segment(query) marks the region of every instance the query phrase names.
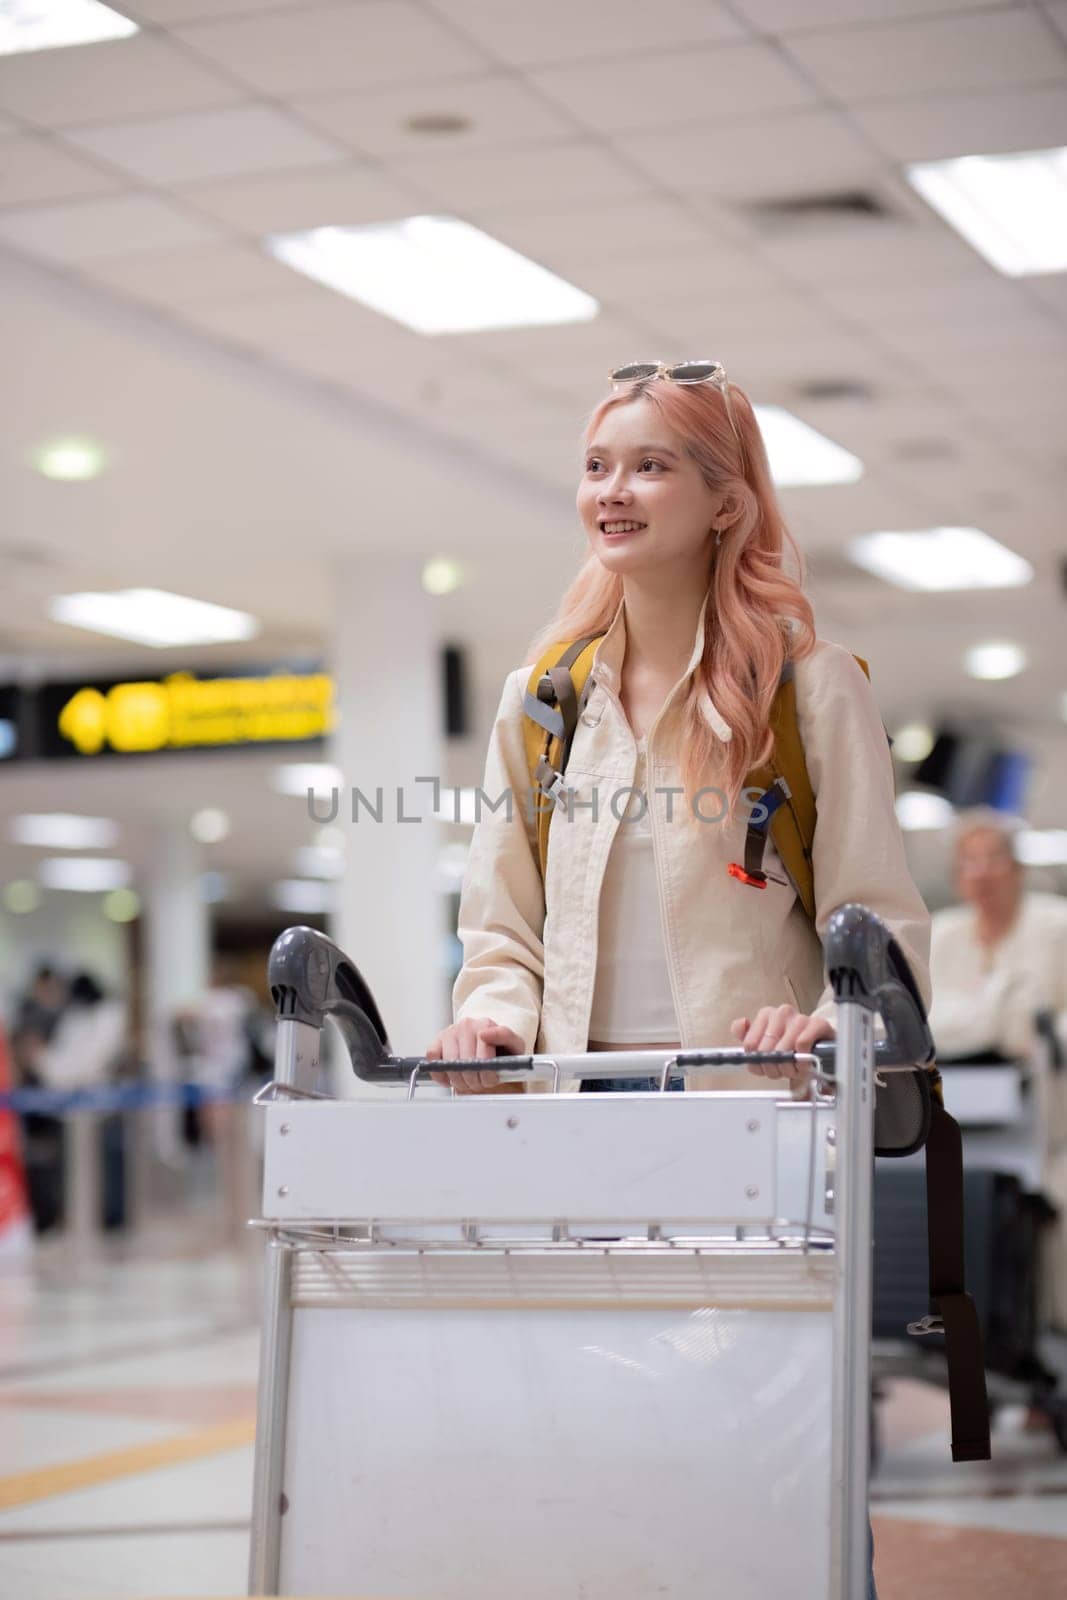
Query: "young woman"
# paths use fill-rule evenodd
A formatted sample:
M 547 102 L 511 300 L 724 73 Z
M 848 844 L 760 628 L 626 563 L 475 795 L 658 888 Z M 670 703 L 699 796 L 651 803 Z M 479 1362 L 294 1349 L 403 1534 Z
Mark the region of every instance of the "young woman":
M 834 1032 L 832 994 L 824 982 L 820 939 L 831 911 L 846 901 L 864 902 L 890 925 L 929 1004 L 929 917 L 908 872 L 896 817 L 889 747 L 866 676 L 849 651 L 816 639 L 811 607 L 800 586 L 798 552 L 783 522 L 753 406 L 716 362 L 691 362 L 667 369 L 656 362 L 615 369 L 610 393 L 589 418 L 577 507 L 590 552 L 552 620 L 504 686 L 490 743 L 483 789 L 495 806 L 508 790 L 516 803 L 486 812 L 476 828 L 461 896 L 459 928 L 465 959 L 454 989 L 454 1020 L 426 1050 L 433 1060 L 490 1060 L 497 1054 L 741 1045 L 746 1049 L 802 1051 Z M 769 712 L 786 662 L 792 662 L 799 728 L 819 814 L 812 848 L 816 912 L 814 928 L 768 844 L 766 887 L 758 889 L 727 870 L 744 859 L 746 776 L 769 755 Z M 604 631 L 591 668 L 595 681 L 574 736 L 565 778 L 573 798 L 552 820 L 544 884 L 541 878 L 523 735 L 523 698 L 531 666 L 553 640 L 571 640 Z M 492 1068 L 448 1072 L 434 1075 L 462 1092 L 483 1092 L 499 1083 Z M 746 1079 L 704 1074 L 703 1088 L 744 1087 Z M 604 1079 L 588 1088 L 647 1089 L 648 1081 Z
M 617 369 L 587 428 L 577 508 L 590 551 L 551 623 L 532 640 L 525 663 L 506 680 L 490 742 L 483 790 L 493 804 L 508 790 L 515 803 L 484 809 L 473 838 L 458 914 L 464 961 L 454 989 L 454 1019 L 426 1050 L 433 1060 L 489 1060 L 497 1054 L 740 1045 L 747 1049 L 801 1051 L 834 1032 L 832 995 L 824 980 L 820 938 L 830 913 L 846 900 L 864 902 L 891 926 L 928 1001 L 929 914 L 909 875 L 896 816 L 889 745 L 865 674 L 848 650 L 817 639 L 796 548 L 785 526 L 752 405 L 716 362 L 689 362 L 669 369 L 653 363 Z M 744 860 L 746 775 L 769 754 L 769 714 L 786 661 L 793 663 L 799 728 L 818 809 L 813 855 L 816 916 L 814 928 L 768 842 L 762 890 L 727 871 Z M 553 816 L 544 884 L 539 867 L 523 735 L 523 700 L 531 665 L 551 642 L 599 633 L 591 692 L 574 735 L 566 777 L 573 799 Z M 434 1075 L 464 1093 L 497 1083 L 493 1069 L 449 1073 Z M 705 1075 L 704 1088 L 736 1088 L 752 1082 L 744 1076 Z

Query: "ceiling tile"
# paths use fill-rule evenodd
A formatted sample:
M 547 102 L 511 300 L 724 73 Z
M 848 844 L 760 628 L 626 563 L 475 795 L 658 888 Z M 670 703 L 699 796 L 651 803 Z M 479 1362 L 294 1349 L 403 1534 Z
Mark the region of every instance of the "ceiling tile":
M 356 5 L 305 5 L 289 10 L 179 28 L 174 33 L 209 60 L 230 71 L 255 89 L 268 94 L 309 94 L 365 87 L 377 89 L 391 83 L 416 83 L 483 71 L 490 64 L 481 50 L 462 41 L 453 30 L 409 0 L 362 0 Z
M 305 119 L 364 153 L 379 156 L 462 153 L 468 149 L 500 146 L 541 139 L 565 138 L 573 132 L 572 122 L 514 76 L 499 75 L 400 88 L 377 94 L 362 93 L 296 102 Z M 443 116 L 463 117 L 471 125 L 456 132 L 438 133 L 413 131 L 404 124 L 412 117 Z
M 860 25 L 864 23 L 883 23 L 891 19 L 901 19 L 989 8 L 990 0 L 734 0 L 735 7 L 755 28 L 775 34 L 798 32 L 811 28 L 838 25 Z
M 640 194 L 644 184 L 623 162 L 594 142 L 569 141 L 528 147 L 472 152 L 465 156 L 425 158 L 395 162 L 394 173 L 425 190 L 427 205 L 451 207 L 461 210 L 482 207 L 542 208 L 572 201 L 579 204 L 586 199 L 607 200 Z
M 57 261 L 76 263 L 143 250 L 175 249 L 212 240 L 213 231 L 163 199 L 147 194 L 130 194 L 119 197 L 34 208 L 14 209 L 0 213 L 0 239 L 21 250 Z
M 123 0 L 123 11 L 135 19 L 170 26 L 190 21 L 211 19 L 285 8 L 292 5 L 293 0 Z
M 241 91 L 163 38 L 143 34 L 112 42 L 103 42 L 76 49 L 52 49 L 0 58 L 0 108 L 41 126 L 58 127 L 98 120 L 113 120 L 118 107 L 129 117 L 147 116 L 233 104 L 242 99 Z
M 530 74 L 531 82 L 587 126 L 600 131 L 617 132 L 686 124 L 694 128 L 724 119 L 812 104 L 818 97 L 799 72 L 775 50 L 763 44 L 755 43 L 667 54 L 641 54 L 615 60 L 542 70 Z
M 1046 22 L 1029 10 L 1011 9 L 870 27 L 829 30 L 787 37 L 785 47 L 828 93 L 850 103 L 877 100 L 893 94 L 903 83 L 915 97 L 937 90 L 952 92 L 1049 81 L 1067 77 L 1067 51 L 1057 52 Z
M 265 105 L 249 105 L 154 119 L 141 119 L 65 130 L 65 138 L 90 153 L 149 183 L 169 184 L 313 166 L 339 161 L 341 152 L 335 143 L 316 136 L 284 113 Z
M 1045 5 L 1045 11 L 1063 38 L 1067 41 L 1067 0 L 1055 0 L 1055 3 Z
M 917 161 L 976 154 L 990 154 L 1067 145 L 1067 96 L 1062 85 L 964 95 L 940 95 L 917 99 L 887 100 L 855 107 L 852 114 L 887 155 L 898 161 Z
M 908 220 L 846 220 L 810 228 L 785 229 L 762 240 L 761 251 L 765 258 L 794 280 L 807 282 L 813 287 L 854 282 L 895 282 L 903 288 L 917 282 L 950 282 L 977 271 L 986 272 L 978 257 L 954 232 L 934 221 L 924 227 Z
M 731 16 L 727 7 L 710 0 L 661 0 L 653 7 L 644 0 L 584 0 L 577 6 L 570 0 L 539 0 L 536 5 L 501 4 L 499 0 L 429 0 L 430 6 L 502 61 L 522 66 L 550 63 L 568 63 L 591 57 L 620 57 L 627 52 L 653 53 L 662 49 L 665 40 L 676 46 L 734 40 L 744 36 L 746 29 Z
M 163 252 L 145 251 L 132 256 L 85 264 L 86 275 L 114 290 L 157 305 L 175 306 L 292 292 L 292 271 L 251 244 L 243 246 L 213 245 L 174 249 Z
M 623 319 L 602 314 L 589 322 L 564 326 L 499 330 L 462 336 L 462 343 L 476 354 L 492 358 L 510 367 L 517 374 L 527 373 L 547 387 L 567 394 L 577 385 L 582 393 L 588 393 L 590 407 L 606 385 L 606 374 L 615 366 L 632 359 L 645 359 L 642 348 L 648 341 Z
M 647 191 L 639 201 L 639 228 L 634 226 L 635 208 L 634 201 L 594 206 L 576 202 L 569 210 L 531 211 L 527 207 L 478 210 L 474 214 L 478 224 L 510 246 L 559 271 L 602 260 L 606 252 L 624 242 L 630 259 L 637 261 L 670 248 L 706 244 L 715 237 L 706 219 L 682 202 Z
M 408 331 L 341 293 L 310 284 L 295 273 L 290 273 L 291 289 L 252 297 L 244 295 L 188 303 L 180 309 L 184 317 L 198 327 L 239 344 L 266 351 L 285 351 L 300 345 L 335 345 L 340 350 L 350 350 L 354 361 L 360 351 L 368 354 L 368 341 Z
M 405 217 L 425 209 L 423 203 L 375 168 L 352 163 L 279 176 L 191 185 L 181 190 L 182 197 L 203 212 L 233 228 L 256 237 L 326 225 L 348 225 Z
M 0 137 L 0 206 L 40 204 L 51 201 L 116 191 L 122 187 L 120 178 L 104 172 L 65 149 L 55 140 L 35 135 L 8 135 Z
M 881 162 L 840 113 L 827 107 L 717 124 L 713 136 L 694 138 L 691 130 L 615 136 L 614 143 L 635 165 L 671 187 L 700 188 L 711 194 L 753 198 L 784 197 L 800 192 L 826 193 L 839 188 L 861 186 L 876 172 Z
M 616 249 L 611 249 L 607 241 L 602 245 L 600 259 L 584 261 L 574 275 L 578 286 L 602 300 L 638 309 L 643 316 L 652 316 L 682 300 L 740 291 L 749 299 L 780 289 L 781 279 L 750 253 L 707 236 L 696 248 L 669 247 L 653 252 L 647 240 L 645 249 L 633 256 L 627 248 L 625 235 L 619 235 Z

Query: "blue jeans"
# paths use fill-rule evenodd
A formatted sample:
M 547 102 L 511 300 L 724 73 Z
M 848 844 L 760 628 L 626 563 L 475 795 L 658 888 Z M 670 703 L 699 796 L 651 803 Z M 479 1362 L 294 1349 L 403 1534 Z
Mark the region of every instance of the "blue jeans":
M 591 1079 L 583 1080 L 580 1086 L 581 1092 L 649 1092 L 660 1089 L 660 1079 L 649 1076 L 635 1079 L 615 1078 Z M 684 1091 L 684 1076 L 674 1076 L 669 1080 L 668 1087 L 669 1091 Z

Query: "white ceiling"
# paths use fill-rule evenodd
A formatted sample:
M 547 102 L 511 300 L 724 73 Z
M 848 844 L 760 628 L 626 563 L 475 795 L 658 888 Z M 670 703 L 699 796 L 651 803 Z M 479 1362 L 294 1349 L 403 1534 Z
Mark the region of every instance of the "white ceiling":
M 870 657 L 887 721 L 955 711 L 1013 732 L 1042 759 L 1036 820 L 1062 824 L 1067 767 L 1063 609 L 1067 275 L 1009 280 L 994 272 L 919 201 L 901 176 L 904 161 L 1067 144 L 1067 5 L 979 0 L 541 0 L 529 7 L 484 0 L 128 0 L 142 31 L 131 39 L 0 58 L 0 659 L 5 671 L 128 670 L 144 653 L 47 622 L 45 597 L 71 587 L 153 584 L 252 609 L 265 624 L 254 658 L 328 647 L 334 553 L 391 548 L 466 556 L 472 581 L 442 604 L 442 634 L 473 640 L 479 709 L 489 714 L 501 680 L 562 589 L 582 549 L 573 508 L 580 432 L 611 364 L 640 356 L 718 355 L 756 401 L 784 403 L 864 458 L 867 475 L 852 487 L 787 492 L 786 513 L 811 559 L 821 631 Z M 397 218 L 424 211 L 457 213 L 596 295 L 603 311 L 591 324 L 430 338 L 418 336 L 277 264 L 261 247 L 268 232 Z M 1030 589 L 982 596 L 910 597 L 847 569 L 840 550 L 855 532 L 936 522 L 977 524 L 1029 557 L 1040 575 Z M 66 431 L 98 437 L 114 465 L 91 485 L 46 483 L 27 464 L 36 445 Z M 978 687 L 962 674 L 963 648 L 995 632 L 1027 643 L 1031 669 L 1012 683 Z M 777 221 L 756 204 L 848 190 L 872 195 L 882 212 Z M 471 119 L 459 134 L 413 133 L 405 119 L 433 114 Z M 811 398 L 809 384 L 863 385 L 866 398 Z M 455 752 L 458 778 L 474 779 L 478 740 Z

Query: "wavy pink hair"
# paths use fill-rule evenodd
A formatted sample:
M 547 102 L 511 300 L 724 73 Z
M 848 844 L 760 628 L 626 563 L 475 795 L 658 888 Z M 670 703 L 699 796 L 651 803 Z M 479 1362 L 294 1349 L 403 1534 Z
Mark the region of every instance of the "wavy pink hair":
M 722 541 L 711 548 L 703 654 L 683 700 L 679 766 L 689 799 L 715 770 L 734 808 L 748 773 L 768 758 L 773 742 L 768 720 L 785 659 L 808 656 L 816 644 L 813 611 L 802 587 L 804 569 L 801 554 L 785 524 L 772 481 L 765 447 L 749 397 L 735 384 L 729 386 L 730 405 L 743 446 L 742 455 L 722 391 L 711 383 L 685 386 L 654 378 L 631 383 L 602 401 L 591 414 L 584 435 L 585 440 L 609 410 L 639 398 L 647 399 L 696 463 L 709 488 L 725 493 Z M 563 596 L 554 618 L 529 643 L 525 662 L 535 662 L 551 643 L 606 631 L 624 594 L 622 577 L 608 571 L 592 550 Z M 723 744 L 697 708 L 704 690 L 732 729 L 732 738 Z M 794 572 L 786 570 L 786 556 L 793 562 Z

